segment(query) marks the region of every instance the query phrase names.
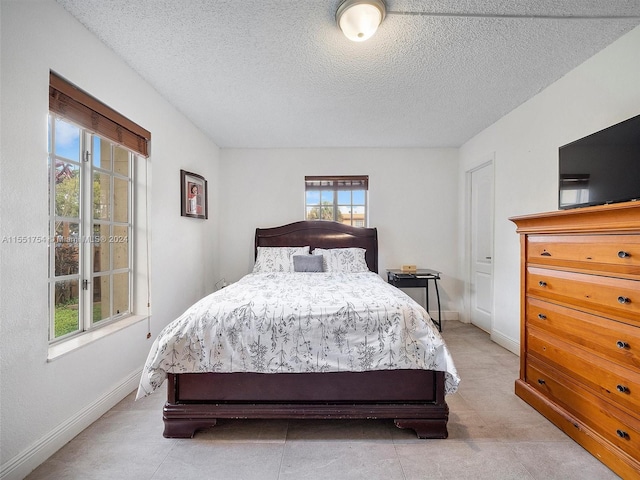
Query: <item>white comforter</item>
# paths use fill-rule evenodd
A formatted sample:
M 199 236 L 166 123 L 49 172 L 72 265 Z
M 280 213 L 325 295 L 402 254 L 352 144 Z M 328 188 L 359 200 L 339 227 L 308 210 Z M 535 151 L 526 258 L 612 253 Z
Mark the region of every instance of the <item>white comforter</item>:
M 249 274 L 239 281 L 200 300 L 162 331 L 152 346 L 141 377 L 137 398 L 145 397 L 159 387 L 169 373 L 222 372 L 257 372 L 261 373 L 363 371 L 390 369 L 426 369 L 446 372 L 446 393 L 454 393 L 460 380 L 448 349 L 424 308 L 401 291 L 385 282 L 377 274 L 369 273 L 267 273 Z

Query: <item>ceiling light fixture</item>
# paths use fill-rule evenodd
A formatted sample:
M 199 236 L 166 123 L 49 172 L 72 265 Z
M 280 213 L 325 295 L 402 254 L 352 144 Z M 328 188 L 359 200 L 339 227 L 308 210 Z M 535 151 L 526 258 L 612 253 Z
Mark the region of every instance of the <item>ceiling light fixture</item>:
M 338 25 L 348 39 L 358 42 L 364 41 L 370 38 L 376 31 L 378 27 L 386 15 L 386 7 L 383 0 L 345 0 L 338 8 L 336 12 L 336 20 Z
M 571 20 L 597 20 L 630 19 L 640 18 L 639 15 L 628 14 L 616 15 L 591 15 L 569 14 L 560 15 L 556 14 L 525 14 L 515 13 L 511 14 L 489 13 L 478 13 L 414 11 L 387 11 L 384 0 L 343 0 L 336 12 L 336 20 L 338 25 L 348 39 L 358 42 L 365 41 L 375 34 L 378 27 L 387 15 L 402 15 L 436 17 L 498 18 L 511 19 Z

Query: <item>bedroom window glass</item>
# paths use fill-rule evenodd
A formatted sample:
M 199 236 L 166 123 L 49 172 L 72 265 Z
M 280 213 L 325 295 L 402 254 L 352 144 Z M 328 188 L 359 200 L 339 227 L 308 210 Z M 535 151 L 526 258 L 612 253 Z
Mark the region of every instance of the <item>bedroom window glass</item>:
M 367 208 L 368 176 L 306 176 L 305 181 L 305 220 L 331 220 L 353 226 L 366 227 L 368 223 L 367 218 Z
M 117 319 L 131 313 L 132 217 L 131 208 L 133 173 L 133 153 L 55 115 L 50 115 L 50 143 L 49 170 L 50 176 L 50 296 L 51 300 L 50 341 L 89 329 L 99 323 Z
M 133 313 L 134 294 L 134 173 L 137 165 L 147 161 L 134 143 L 122 141 L 122 124 L 113 129 L 113 121 L 94 109 L 88 109 L 92 113 L 86 118 L 87 101 L 76 101 L 73 90 L 61 90 L 56 88 L 61 79 L 57 78 L 58 83 L 50 82 L 50 111 L 48 127 L 49 217 L 49 341 L 56 342 L 129 316 Z M 100 108 L 108 108 L 88 96 Z

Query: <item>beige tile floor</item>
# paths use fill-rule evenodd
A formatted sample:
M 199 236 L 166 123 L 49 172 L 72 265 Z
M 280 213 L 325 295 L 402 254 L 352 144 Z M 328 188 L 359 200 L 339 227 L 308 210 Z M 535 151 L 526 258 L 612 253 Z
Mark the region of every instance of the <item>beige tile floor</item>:
M 193 439 L 163 439 L 161 411 L 165 393 L 159 392 L 135 403 L 133 393 L 74 439 L 28 476 L 28 480 L 53 479 L 128 479 L 143 480 L 180 479 L 261 480 L 365 479 L 406 480 L 444 479 L 502 479 L 579 480 L 614 479 L 618 477 L 530 407 L 513 394 L 514 382 L 518 375 L 518 357 L 490 341 L 487 334 L 470 325 L 445 321 L 443 334 L 450 348 L 462 379 L 459 392 L 446 398 L 450 407 L 449 438 L 445 440 L 418 440 L 411 431 L 397 429 L 391 421 L 365 420 L 340 421 L 266 420 L 230 420 L 197 434 Z

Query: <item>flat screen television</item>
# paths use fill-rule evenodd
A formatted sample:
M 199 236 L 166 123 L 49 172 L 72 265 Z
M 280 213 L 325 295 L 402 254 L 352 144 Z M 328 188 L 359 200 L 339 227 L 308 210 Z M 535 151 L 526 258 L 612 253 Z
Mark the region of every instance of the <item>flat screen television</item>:
M 640 201 L 640 115 L 634 117 L 575 141 L 559 148 L 559 209 L 566 209 L 636 200 Z

